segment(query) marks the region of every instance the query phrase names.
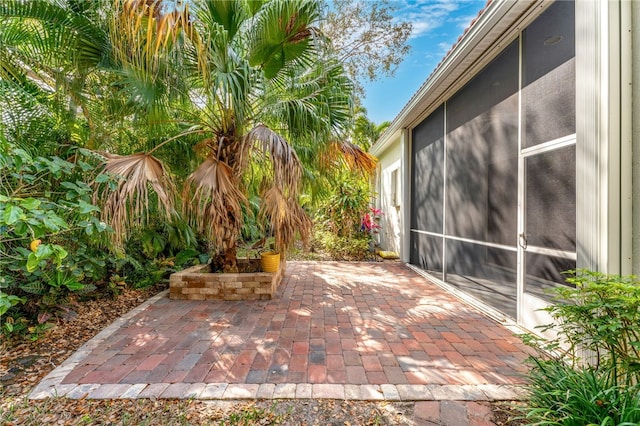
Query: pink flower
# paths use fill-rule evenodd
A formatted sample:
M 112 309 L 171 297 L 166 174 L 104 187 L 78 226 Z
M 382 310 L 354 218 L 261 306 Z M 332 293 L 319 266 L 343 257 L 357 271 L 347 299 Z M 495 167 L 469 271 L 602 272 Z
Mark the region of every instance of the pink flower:
M 364 230 L 368 232 L 371 231 L 371 230 L 373 226 L 373 222 L 369 213 L 366 213 L 363 218 L 362 221 L 362 230 Z
M 361 230 L 372 233 L 376 233 L 381 227 L 378 222 L 380 218 L 378 217 L 383 214 L 380 209 L 375 208 L 371 207 L 370 210 L 372 214 L 368 213 L 365 214 L 362 220 Z

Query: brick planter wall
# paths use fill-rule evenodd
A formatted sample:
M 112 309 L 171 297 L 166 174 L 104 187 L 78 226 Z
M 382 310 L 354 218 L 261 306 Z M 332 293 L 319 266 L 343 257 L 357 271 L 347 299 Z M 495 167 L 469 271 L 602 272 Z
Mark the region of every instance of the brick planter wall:
M 198 265 L 170 275 L 170 299 L 195 300 L 267 300 L 272 298 L 284 276 L 285 270 L 285 262 L 280 262 L 280 266 L 277 272 L 273 273 L 265 272 L 241 273 L 209 273 L 209 265 Z M 238 259 L 239 264 L 249 262 L 243 259 Z

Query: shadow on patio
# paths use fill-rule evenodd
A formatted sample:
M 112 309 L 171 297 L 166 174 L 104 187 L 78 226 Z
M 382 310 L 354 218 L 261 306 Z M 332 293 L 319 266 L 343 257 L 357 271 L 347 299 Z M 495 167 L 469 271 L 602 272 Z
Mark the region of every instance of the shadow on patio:
M 442 290 L 400 263 L 289 262 L 285 277 L 274 300 L 247 302 L 204 301 L 174 301 L 164 295 L 132 315 L 111 333 L 90 341 L 84 352 L 39 386 L 73 395 L 82 391 L 92 397 L 99 386 L 110 398 L 135 393 L 135 397 L 164 396 L 169 388 L 184 395 L 189 389 L 210 389 L 209 398 L 229 384 L 245 385 L 251 395 L 260 397 L 259 389 L 288 386 L 303 392 L 303 385 L 342 385 L 342 396 L 349 385 L 394 385 L 400 390 L 412 385 L 516 385 L 524 383 L 524 360 L 530 351 L 510 331 Z

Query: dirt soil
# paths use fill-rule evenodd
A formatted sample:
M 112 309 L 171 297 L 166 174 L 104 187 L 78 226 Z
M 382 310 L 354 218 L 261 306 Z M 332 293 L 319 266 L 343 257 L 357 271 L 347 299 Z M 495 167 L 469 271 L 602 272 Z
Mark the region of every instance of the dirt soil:
M 322 400 L 235 401 L 147 400 L 73 400 L 61 398 L 32 401 L 26 399 L 29 392 L 37 383 L 87 341 L 120 316 L 166 288 L 166 284 L 145 289 L 125 290 L 116 298 L 104 296 L 97 299 L 77 302 L 73 306 L 72 315 L 59 323 L 36 341 L 22 340 L 5 341 L 0 342 L 0 425 L 157 425 L 268 425 L 272 424 L 293 425 L 413 425 L 413 403 Z M 509 421 L 509 417 L 513 417 L 512 407 L 503 403 L 494 404 L 495 423 L 499 425 L 515 425 L 524 423 Z

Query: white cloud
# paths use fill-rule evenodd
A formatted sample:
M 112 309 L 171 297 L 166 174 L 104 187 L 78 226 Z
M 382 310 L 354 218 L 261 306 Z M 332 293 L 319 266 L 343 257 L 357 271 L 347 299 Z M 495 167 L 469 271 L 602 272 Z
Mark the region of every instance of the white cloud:
M 459 28 L 463 31 L 470 26 L 471 22 L 479 15 L 468 15 L 466 16 L 460 16 L 455 18 L 454 20 L 457 24 L 458 28 Z
M 414 27 L 410 38 L 416 38 L 428 33 L 450 21 L 451 15 L 460 8 L 460 3 L 464 0 L 418 0 L 416 1 L 407 1 L 400 9 L 399 17 L 412 23 Z
M 452 47 L 453 44 L 449 42 L 444 41 L 436 44 L 432 48 L 421 50 L 415 55 L 411 58 L 411 64 L 416 65 L 421 65 L 425 63 L 436 63 L 440 61 L 449 51 Z
M 451 43 L 446 42 L 442 42 L 438 44 L 438 47 L 441 53 L 444 54 L 448 52 L 451 49 L 452 45 Z

